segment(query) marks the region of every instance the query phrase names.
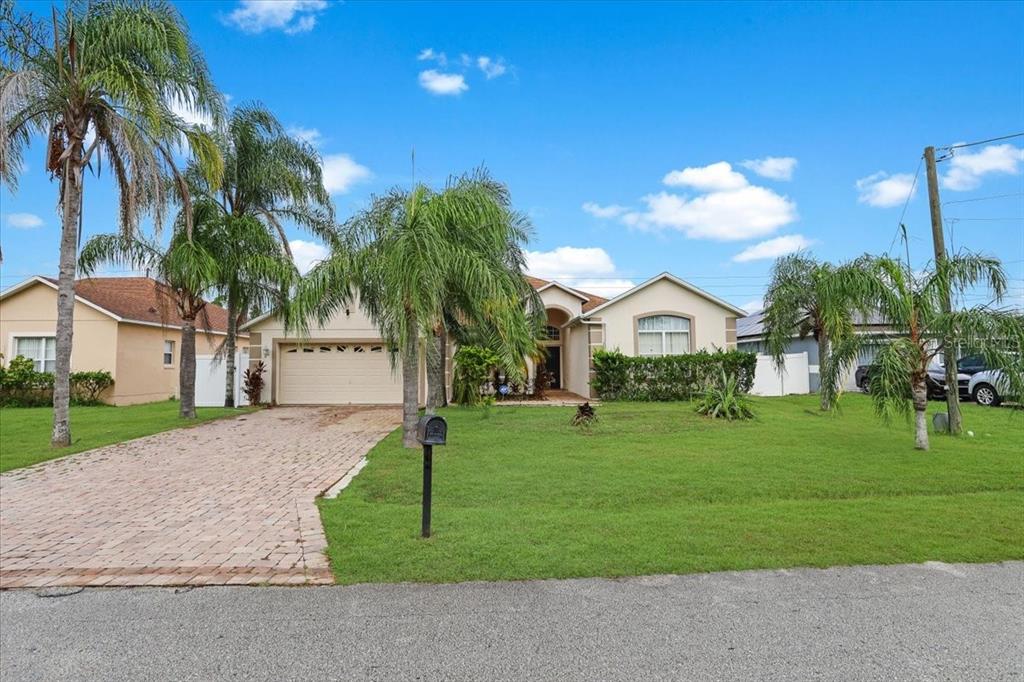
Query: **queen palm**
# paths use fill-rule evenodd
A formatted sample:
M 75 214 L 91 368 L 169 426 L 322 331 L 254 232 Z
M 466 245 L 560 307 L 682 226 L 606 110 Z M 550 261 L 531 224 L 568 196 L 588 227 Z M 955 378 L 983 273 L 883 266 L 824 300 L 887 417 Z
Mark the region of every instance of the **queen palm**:
M 224 160 L 223 181 L 218 185 L 210 185 L 198 164 L 191 164 L 187 173 L 190 183 L 200 192 L 215 202 L 225 216 L 248 221 L 258 221 L 272 239 L 262 241 L 261 246 L 269 249 L 264 255 L 272 259 L 282 252 L 290 258 L 291 254 L 283 223 L 290 222 L 329 243 L 337 239 L 332 201 L 323 184 L 320 156 L 312 146 L 289 136 L 274 115 L 259 104 L 247 104 L 233 109 L 217 142 Z M 245 311 L 265 308 L 270 302 L 266 295 L 276 290 L 275 281 L 246 280 L 244 264 L 251 254 L 242 249 L 227 249 L 226 258 L 241 259 L 236 268 L 222 268 L 225 278 L 219 286 L 228 310 L 228 326 L 224 346 L 226 361 L 225 407 L 234 407 L 235 352 L 240 314 Z M 234 219 L 221 223 L 226 228 L 243 224 Z M 246 222 L 244 235 L 253 225 Z M 237 241 L 228 235 L 229 243 Z
M 985 305 L 944 312 L 942 302 L 945 291 L 959 294 L 979 286 L 988 288 L 996 305 L 1002 300 L 1006 290 L 1006 277 L 998 259 L 971 253 L 962 253 L 942 260 L 923 272 L 916 272 L 907 264 L 889 257 L 864 256 L 841 270 L 844 288 L 860 306 L 876 310 L 890 331 L 880 340 L 872 339 L 870 343 L 878 345 L 868 390 L 877 413 L 887 418 L 913 410 L 915 417 L 915 448 L 928 451 L 929 443 L 926 417 L 927 397 L 926 377 L 929 365 L 944 352 L 946 340 L 984 355 L 990 366 L 1002 369 L 1011 395 L 1024 395 L 1024 374 L 1020 352 L 1024 349 L 1024 317 L 1021 313 Z M 823 393 L 833 399 L 837 394 L 841 379 L 857 357 L 864 341 L 859 336 L 850 335 L 843 338 L 823 368 Z M 958 390 L 953 385 L 946 390 Z
M 373 200 L 371 207 L 355 216 L 347 226 L 351 249 L 338 249 L 330 258 L 313 269 L 302 282 L 293 304 L 294 325 L 302 325 L 313 317 L 322 323 L 351 299 L 350 285 L 358 287 L 360 303 L 388 340 L 398 346 L 402 366 L 403 398 L 403 445 L 414 448 L 418 401 L 418 374 L 420 339 L 444 326 L 445 312 L 454 310 L 470 319 L 489 319 L 496 343 L 525 336 L 508 326 L 526 318 L 521 312 L 524 281 L 516 266 L 521 256 L 509 251 L 518 238 L 501 243 L 490 239 L 487 249 L 471 233 L 474 229 L 491 230 L 493 221 L 516 221 L 518 230 L 526 230 L 525 221 L 508 210 L 507 204 L 496 192 L 499 186 L 481 172 L 450 181 L 444 190 L 437 193 L 420 184 L 409 191 L 395 190 Z M 508 344 L 496 348 L 508 358 L 516 351 Z M 447 298 L 458 290 L 461 301 L 454 303 Z
M 786 351 L 795 332 L 800 338 L 813 337 L 818 344 L 819 366 L 823 366 L 829 357 L 831 341 L 852 334 L 853 326 L 851 313 L 853 306 L 850 297 L 843 287 L 844 278 L 839 275 L 838 268 L 826 262 L 820 262 L 802 252 L 777 259 L 773 267 L 771 279 L 765 298 L 764 320 L 767 351 L 777 366 L 781 366 Z M 829 410 L 832 403 L 832 397 L 819 388 L 821 410 Z
M 242 268 L 245 280 L 260 282 L 266 297 L 285 295 L 297 277 L 293 263 L 282 254 L 275 256 L 266 242 L 272 241 L 262 224 L 252 219 L 225 217 L 214 203 L 201 199 L 190 206 L 191 216 L 187 221 L 182 209 L 175 222 L 175 230 L 166 246 L 132 235 L 114 234 L 98 235 L 88 240 L 81 250 L 79 262 L 83 272 L 88 275 L 104 264 L 148 271 L 163 284 L 159 290 L 165 294 L 164 304 L 173 306 L 182 323 L 179 377 L 180 417 L 195 418 L 195 390 L 196 368 L 195 336 L 198 325 L 209 327 L 205 315 L 206 300 L 203 294 L 214 290 L 225 277 L 225 270 Z M 250 255 L 243 260 L 226 257 L 229 249 Z M 186 228 L 186 222 L 194 225 L 191 234 Z
M 184 180 L 175 167 L 174 152 L 184 146 L 190 149 L 207 180 L 216 185 L 221 173 L 221 157 L 209 134 L 178 116 L 171 107 L 177 104 L 218 122 L 223 107 L 203 60 L 178 12 L 170 4 L 154 1 L 99 0 L 87 3 L 70 3 L 66 12 L 53 11 L 51 22 L 42 23 L 29 14 L 16 14 L 12 2 L 0 2 L 0 33 L 2 37 L 4 63 L 0 67 L 0 179 L 14 190 L 25 153 L 34 134 L 44 135 L 48 142 L 44 166 L 59 182 L 58 202 L 62 223 L 59 264 L 52 446 L 70 445 L 69 380 L 73 325 L 75 275 L 86 167 L 99 170 L 104 155 L 118 189 L 120 227 L 125 240 L 137 231 L 140 214 L 148 209 L 159 227 L 168 195 L 176 193 L 187 206 L 189 199 Z

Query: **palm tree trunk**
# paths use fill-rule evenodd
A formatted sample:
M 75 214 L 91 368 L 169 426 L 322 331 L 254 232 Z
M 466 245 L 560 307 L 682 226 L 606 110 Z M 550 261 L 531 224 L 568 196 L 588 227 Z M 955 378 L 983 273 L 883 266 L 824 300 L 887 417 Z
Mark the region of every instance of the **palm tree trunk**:
M 962 417 L 959 402 L 959 388 L 957 376 L 956 356 L 953 345 L 948 337 L 944 342 L 944 355 L 946 386 L 947 410 L 949 433 L 953 435 L 960 435 L 962 431 Z
M 63 179 L 62 216 L 62 233 L 60 245 L 58 287 L 57 319 L 55 338 L 55 363 L 53 401 L 54 414 L 51 441 L 51 447 L 65 447 L 71 444 L 70 417 L 69 413 L 70 399 L 70 362 L 73 338 L 73 321 L 75 301 L 75 283 L 80 215 L 82 197 L 81 170 L 69 163 L 65 166 L 66 172 Z
M 410 312 L 408 322 L 408 328 L 402 354 L 403 408 L 403 446 L 407 448 L 417 448 L 416 430 L 418 417 L 418 377 L 419 373 L 418 350 L 418 343 L 415 318 Z
M 443 407 L 448 407 L 447 392 L 447 388 L 446 375 L 448 342 L 446 329 L 442 327 L 439 334 L 438 343 L 440 358 L 440 388 L 441 401 L 440 405 Z
M 820 410 L 825 411 L 830 409 L 831 405 L 828 397 L 823 389 L 822 381 L 825 366 L 830 350 L 829 340 L 825 332 L 821 331 L 818 335 L 818 348 L 819 386 L 818 390 L 820 399 Z
M 438 330 L 432 335 L 433 347 L 429 349 L 426 355 L 426 362 L 428 389 L 426 408 L 428 414 L 434 414 L 436 409 L 445 405 L 444 359 L 445 344 L 443 330 Z
M 230 286 L 228 291 L 227 310 L 228 317 L 225 344 L 225 363 L 226 373 L 224 406 L 228 408 L 235 408 L 235 392 L 236 364 L 235 360 L 237 337 L 237 294 L 235 286 Z
M 923 378 L 919 379 L 915 378 L 912 390 L 913 405 L 915 412 L 915 448 L 919 450 L 929 451 L 929 443 L 926 414 L 927 404 L 927 390 L 925 382 Z
M 196 360 L 195 339 L 195 318 L 183 319 L 181 335 L 180 369 L 179 371 L 180 417 L 190 419 L 196 418 L 195 401 Z

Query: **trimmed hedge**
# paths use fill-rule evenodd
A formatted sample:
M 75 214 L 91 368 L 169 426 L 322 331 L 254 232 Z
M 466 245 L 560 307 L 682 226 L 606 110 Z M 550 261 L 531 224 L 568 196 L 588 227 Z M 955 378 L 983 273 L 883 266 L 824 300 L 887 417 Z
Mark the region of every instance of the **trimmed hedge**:
M 756 363 L 756 353 L 733 350 L 711 352 L 703 351 L 692 354 L 657 357 L 629 357 L 618 351 L 599 350 L 594 353 L 593 361 L 595 372 L 592 387 L 602 400 L 664 401 L 689 400 L 701 394 L 710 381 L 720 380 L 723 370 L 727 375 L 735 376 L 739 390 L 743 393 L 749 392 L 753 382 Z
M 32 360 L 17 355 L 7 366 L 0 365 L 0 407 L 39 407 L 53 405 L 53 373 L 36 371 Z M 94 371 L 92 372 L 72 372 L 69 377 L 72 403 L 79 405 L 92 405 L 101 404 L 100 395 L 114 383 L 111 373 L 106 371 Z

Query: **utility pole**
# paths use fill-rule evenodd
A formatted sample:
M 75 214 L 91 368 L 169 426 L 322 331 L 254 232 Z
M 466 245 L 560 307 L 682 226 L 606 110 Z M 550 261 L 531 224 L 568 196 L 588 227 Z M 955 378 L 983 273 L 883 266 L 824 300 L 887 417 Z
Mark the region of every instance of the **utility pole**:
M 932 145 L 924 150 L 935 261 L 936 269 L 941 268 L 947 257 L 945 246 L 936 164 L 935 149 Z M 948 335 L 942 339 L 946 385 L 947 411 L 950 434 L 959 435 L 962 431 L 962 418 L 959 403 L 959 388 L 957 378 L 957 361 L 953 338 Z M 951 314 L 951 295 L 948 281 L 941 292 L 941 303 L 944 313 Z

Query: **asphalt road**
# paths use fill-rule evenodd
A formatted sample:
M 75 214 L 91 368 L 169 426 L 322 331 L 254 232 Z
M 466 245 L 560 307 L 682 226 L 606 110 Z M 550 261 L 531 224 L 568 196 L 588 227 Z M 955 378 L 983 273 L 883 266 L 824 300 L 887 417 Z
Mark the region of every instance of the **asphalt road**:
M 620 679 L 893 679 L 1020 680 L 1024 674 L 1024 562 L 982 565 L 934 564 L 818 570 L 759 571 L 686 576 L 441 585 L 269 588 L 245 587 L 90 589 L 62 596 L 43 596 L 35 590 L 0 593 L 0 677 L 4 680 L 263 680 Z

